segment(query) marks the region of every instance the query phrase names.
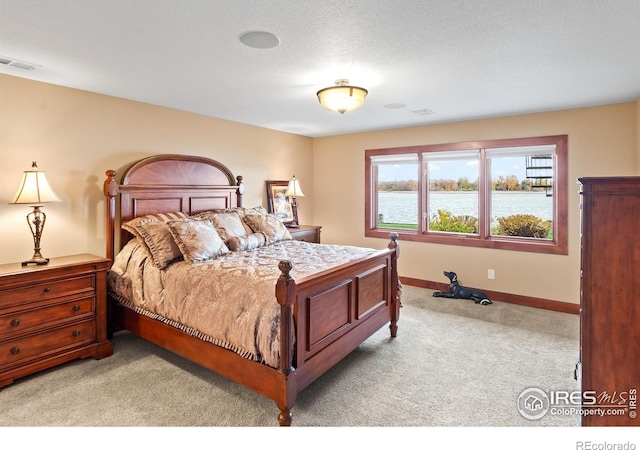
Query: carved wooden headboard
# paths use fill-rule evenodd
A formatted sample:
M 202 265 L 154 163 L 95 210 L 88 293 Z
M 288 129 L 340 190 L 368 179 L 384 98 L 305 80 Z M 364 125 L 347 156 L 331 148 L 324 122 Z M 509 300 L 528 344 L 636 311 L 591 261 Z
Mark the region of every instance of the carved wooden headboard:
M 125 171 L 120 184 L 115 180 L 116 170 L 107 170 L 104 185 L 104 193 L 107 198 L 107 227 L 106 232 L 107 258 L 113 259 L 116 253 L 116 218 L 118 225 L 134 218 L 150 214 L 174 212 L 183 212 L 189 214 L 194 214 L 201 211 L 242 206 L 242 196 L 244 189 L 241 176 L 234 177 L 230 170 L 222 164 L 206 157 L 170 154 L 148 157 L 135 163 Z M 118 249 L 122 248 L 132 236 L 124 230 L 120 229 Z M 120 198 L 119 211 L 115 207 L 118 194 Z

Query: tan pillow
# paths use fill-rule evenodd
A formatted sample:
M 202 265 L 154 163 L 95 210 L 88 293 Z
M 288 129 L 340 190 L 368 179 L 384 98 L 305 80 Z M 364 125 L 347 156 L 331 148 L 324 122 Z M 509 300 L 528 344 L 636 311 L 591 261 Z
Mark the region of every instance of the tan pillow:
M 222 209 L 209 210 L 200 212 L 195 214 L 190 217 L 200 219 L 213 220 L 213 217 L 218 214 L 230 213 L 235 212 L 242 216 L 243 214 L 243 208 L 235 207 L 234 208 Z
M 243 237 L 252 232 L 248 225 L 243 222 L 238 213 L 234 211 L 235 212 L 211 214 L 211 220 L 223 241 L 228 245 L 229 239 L 236 237 Z
M 227 245 L 231 251 L 240 251 L 249 250 L 261 247 L 267 245 L 267 236 L 263 233 L 259 232 L 257 233 L 252 233 L 244 236 L 232 237 L 228 240 Z
M 242 220 L 247 215 L 265 215 L 269 212 L 262 206 L 257 206 L 250 208 L 239 207 L 235 207 L 224 209 L 218 209 L 200 212 L 193 215 L 190 217 L 196 218 L 207 219 L 212 220 L 213 216 L 217 214 L 224 213 L 230 213 L 234 212 L 238 214 Z
M 244 220 L 255 233 L 261 232 L 265 234 L 267 238 L 267 243 L 272 243 L 284 240 L 291 240 L 292 238 L 288 230 L 282 222 L 273 214 L 267 214 L 265 215 L 246 215 Z
M 257 216 L 263 215 L 267 215 L 268 213 L 266 209 L 262 206 L 255 206 L 257 207 L 247 208 L 243 208 L 243 209 L 240 213 L 241 218 L 243 218 L 250 215 L 259 215 Z
M 143 237 L 153 263 L 157 268 L 162 269 L 166 268 L 171 262 L 178 260 L 182 260 L 183 256 L 172 235 L 166 223 L 162 222 L 152 222 L 144 222 L 138 225 L 140 233 Z
M 208 260 L 229 252 L 228 248 L 220 237 L 211 221 L 207 220 L 186 220 L 171 221 L 167 223 L 169 229 L 185 260 L 194 263 Z
M 166 225 L 168 221 L 184 219 L 188 218 L 187 214 L 180 212 L 175 212 L 171 213 L 147 215 L 136 218 L 121 225 L 123 229 L 129 232 L 137 238 L 151 257 L 153 264 L 160 269 L 166 268 L 172 261 L 182 259 L 182 254 Z

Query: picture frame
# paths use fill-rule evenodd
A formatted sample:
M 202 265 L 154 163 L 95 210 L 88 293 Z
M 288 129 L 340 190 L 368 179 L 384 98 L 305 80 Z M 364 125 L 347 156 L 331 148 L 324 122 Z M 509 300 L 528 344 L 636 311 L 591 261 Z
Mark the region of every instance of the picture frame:
M 285 181 L 267 180 L 266 183 L 268 206 L 268 212 L 273 214 L 282 222 L 286 225 L 292 225 L 295 220 L 291 199 L 285 195 L 289 182 Z

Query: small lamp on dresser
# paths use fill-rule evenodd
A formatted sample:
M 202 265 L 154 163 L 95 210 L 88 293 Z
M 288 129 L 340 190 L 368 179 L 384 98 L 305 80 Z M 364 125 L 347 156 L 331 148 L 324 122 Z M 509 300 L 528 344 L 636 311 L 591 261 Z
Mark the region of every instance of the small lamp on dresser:
M 21 184 L 15 196 L 9 204 L 29 204 L 34 209 L 26 217 L 28 223 L 34 240 L 34 254 L 31 260 L 22 262 L 22 267 L 29 264 L 44 265 L 48 263 L 50 259 L 42 257 L 40 243 L 42 234 L 46 220 L 46 214 L 41 210 L 43 203 L 56 202 L 62 201 L 50 186 L 46 178 L 45 172 L 38 170 L 36 162 L 32 162 L 32 169 L 24 172 Z
M 290 180 L 286 191 L 284 195 L 291 198 L 291 204 L 293 216 L 293 222 L 286 226 L 293 228 L 299 228 L 299 224 L 297 210 L 297 206 L 296 197 L 304 197 L 304 194 L 301 189 L 299 182 L 294 175 L 292 179 Z

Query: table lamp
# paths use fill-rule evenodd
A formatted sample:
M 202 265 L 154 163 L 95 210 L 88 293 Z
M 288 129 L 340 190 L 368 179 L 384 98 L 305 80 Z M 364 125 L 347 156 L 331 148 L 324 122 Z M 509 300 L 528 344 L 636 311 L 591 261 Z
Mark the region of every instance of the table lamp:
M 294 175 L 292 179 L 289 182 L 288 187 L 284 195 L 291 198 L 292 202 L 291 204 L 293 216 L 293 223 L 286 225 L 292 228 L 299 228 L 296 197 L 304 197 L 304 194 L 301 189 L 299 182 Z
M 53 190 L 50 186 L 46 178 L 45 172 L 38 170 L 36 162 L 32 162 L 32 169 L 24 172 L 21 184 L 14 198 L 9 204 L 28 204 L 33 207 L 33 211 L 28 214 L 26 218 L 33 236 L 34 244 L 34 254 L 31 260 L 22 262 L 22 267 L 30 264 L 45 265 L 49 262 L 49 258 L 44 258 L 41 253 L 40 242 L 46 219 L 45 213 L 41 210 L 42 204 L 50 202 L 60 202 L 62 201 Z

